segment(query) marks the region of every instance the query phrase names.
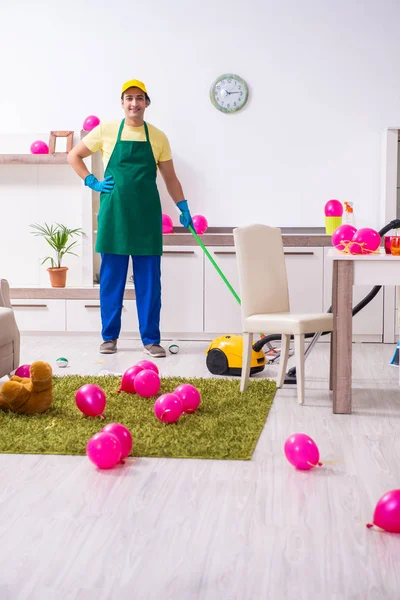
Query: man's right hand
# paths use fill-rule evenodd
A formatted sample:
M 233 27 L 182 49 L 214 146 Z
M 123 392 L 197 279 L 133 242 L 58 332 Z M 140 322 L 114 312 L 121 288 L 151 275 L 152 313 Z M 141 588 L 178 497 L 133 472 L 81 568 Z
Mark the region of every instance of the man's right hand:
M 93 174 L 89 174 L 84 180 L 85 186 L 87 186 L 93 190 L 99 192 L 106 193 L 110 193 L 114 187 L 114 181 L 112 176 L 107 176 L 103 181 L 99 181 Z

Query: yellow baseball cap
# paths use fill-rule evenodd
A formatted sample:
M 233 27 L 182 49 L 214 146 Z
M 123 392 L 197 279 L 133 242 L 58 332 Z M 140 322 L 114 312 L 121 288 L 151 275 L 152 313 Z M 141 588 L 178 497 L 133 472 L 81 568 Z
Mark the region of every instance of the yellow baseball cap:
M 147 94 L 147 90 L 145 84 L 142 82 L 136 79 L 132 79 L 124 83 L 122 87 L 122 94 L 128 89 L 132 87 L 136 87 L 140 89 L 145 93 Z

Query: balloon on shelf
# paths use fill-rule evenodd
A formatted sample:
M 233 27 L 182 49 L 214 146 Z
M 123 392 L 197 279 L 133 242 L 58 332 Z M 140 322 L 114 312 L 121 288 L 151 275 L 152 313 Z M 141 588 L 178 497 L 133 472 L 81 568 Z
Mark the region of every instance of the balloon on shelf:
M 48 154 L 49 152 L 49 148 L 47 144 L 44 141 L 40 140 L 36 140 L 31 144 L 30 148 L 30 152 L 33 154 Z
M 83 130 L 88 131 L 90 131 L 100 124 L 100 120 L 97 116 L 93 115 L 88 115 L 85 119 L 83 123 Z
M 208 227 L 208 223 L 206 218 L 202 215 L 193 215 L 192 220 L 195 232 L 199 235 L 204 234 L 206 231 Z
M 325 205 L 324 212 L 325 212 L 325 216 L 335 217 L 339 217 L 343 215 L 343 208 L 342 203 L 338 200 L 334 199 L 330 199 Z
M 168 234 L 173 233 L 173 222 L 171 218 L 166 214 L 162 214 L 162 233 L 164 234 Z

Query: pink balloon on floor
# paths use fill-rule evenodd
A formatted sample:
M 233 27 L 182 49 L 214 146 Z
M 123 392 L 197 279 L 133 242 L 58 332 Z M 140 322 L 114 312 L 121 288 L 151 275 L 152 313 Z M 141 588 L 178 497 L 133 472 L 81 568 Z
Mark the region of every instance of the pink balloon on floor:
M 138 373 L 136 377 L 134 382 L 135 392 L 141 396 L 148 398 L 155 395 L 159 390 L 161 386 L 161 382 L 159 377 L 157 373 L 152 370 L 148 369 L 144 369 Z
M 49 152 L 49 148 L 47 144 L 44 141 L 40 140 L 36 140 L 31 144 L 30 148 L 30 152 L 33 154 L 48 154 Z
M 353 243 L 349 248 L 351 254 L 368 254 L 375 251 L 379 248 L 381 238 L 379 233 L 375 230 L 370 228 L 362 228 L 357 230 L 352 239 Z
M 201 399 L 200 393 L 194 385 L 188 384 L 182 384 L 175 389 L 173 393 L 177 395 L 181 400 L 184 413 L 192 413 L 199 407 Z
M 335 217 L 344 215 L 343 214 L 343 207 L 341 202 L 335 199 L 331 199 L 326 203 L 324 208 L 325 216 L 335 216 Z
M 400 489 L 396 489 L 388 492 L 381 497 L 376 506 L 373 518 L 373 524 L 390 533 L 400 533 Z M 368 527 L 372 526 L 370 523 Z
M 135 364 L 137 365 L 135 366 L 139 366 L 143 369 L 153 370 L 155 373 L 159 374 L 159 370 L 156 364 L 151 361 L 144 359 Z
M 30 366 L 29 364 L 25 364 L 20 366 L 16 369 L 15 374 L 16 375 L 23 378 L 29 378 L 30 376 Z
M 87 416 L 97 416 L 103 413 L 106 403 L 106 395 L 102 388 L 94 384 L 85 384 L 78 389 L 75 398 L 78 409 Z
M 119 423 L 110 423 L 103 428 L 102 431 L 108 433 L 115 435 L 118 439 L 121 445 L 121 459 L 126 458 L 130 453 L 132 449 L 133 442 L 132 441 L 132 435 L 127 427 Z
M 120 441 L 117 436 L 111 433 L 102 431 L 96 434 L 88 441 L 86 450 L 87 455 L 91 462 L 101 469 L 110 469 L 120 462 L 122 453 Z
M 336 228 L 332 235 L 332 244 L 339 250 L 344 250 L 345 246 L 344 243 L 351 242 L 356 232 L 356 228 L 349 224 L 343 224 Z
M 162 215 L 162 233 L 164 234 L 168 234 L 173 233 L 173 222 L 169 215 L 163 214 Z
M 285 441 L 284 451 L 288 461 L 299 470 L 308 470 L 319 464 L 319 451 L 317 446 L 313 440 L 307 435 L 303 433 L 294 433 Z
M 133 393 L 135 392 L 134 383 L 135 378 L 139 372 L 144 369 L 138 365 L 134 365 L 126 370 L 122 377 L 121 384 L 118 392 L 125 391 L 123 392 Z
M 195 232 L 199 235 L 204 234 L 206 231 L 208 227 L 208 223 L 206 218 L 202 215 L 193 215 L 192 220 Z
M 100 124 L 100 120 L 97 116 L 93 115 L 89 115 L 89 116 L 85 118 L 83 125 L 83 130 L 87 131 L 91 131 L 92 129 Z
M 174 393 L 167 393 L 160 396 L 156 401 L 154 405 L 154 411 L 157 418 L 161 421 L 165 423 L 172 423 L 177 421 L 181 415 L 183 411 L 182 403 L 180 398 Z

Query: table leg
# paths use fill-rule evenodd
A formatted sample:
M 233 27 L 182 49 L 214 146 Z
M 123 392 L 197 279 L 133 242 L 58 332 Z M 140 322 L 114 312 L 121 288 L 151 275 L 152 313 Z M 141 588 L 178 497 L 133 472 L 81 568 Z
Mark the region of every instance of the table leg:
M 333 390 L 334 383 L 334 379 L 333 374 L 338 369 L 335 363 L 336 349 L 336 335 L 335 330 L 331 333 L 330 346 L 330 361 L 329 384 L 329 389 Z M 334 316 L 337 312 L 337 278 L 338 268 L 337 270 L 338 261 L 333 261 L 332 286 L 332 313 Z
M 350 414 L 352 406 L 352 312 L 353 280 L 354 268 L 353 261 L 339 260 L 337 266 L 337 279 L 336 292 L 332 292 L 334 297 L 336 294 L 334 313 L 335 340 L 334 344 L 333 373 L 333 412 L 337 414 Z

